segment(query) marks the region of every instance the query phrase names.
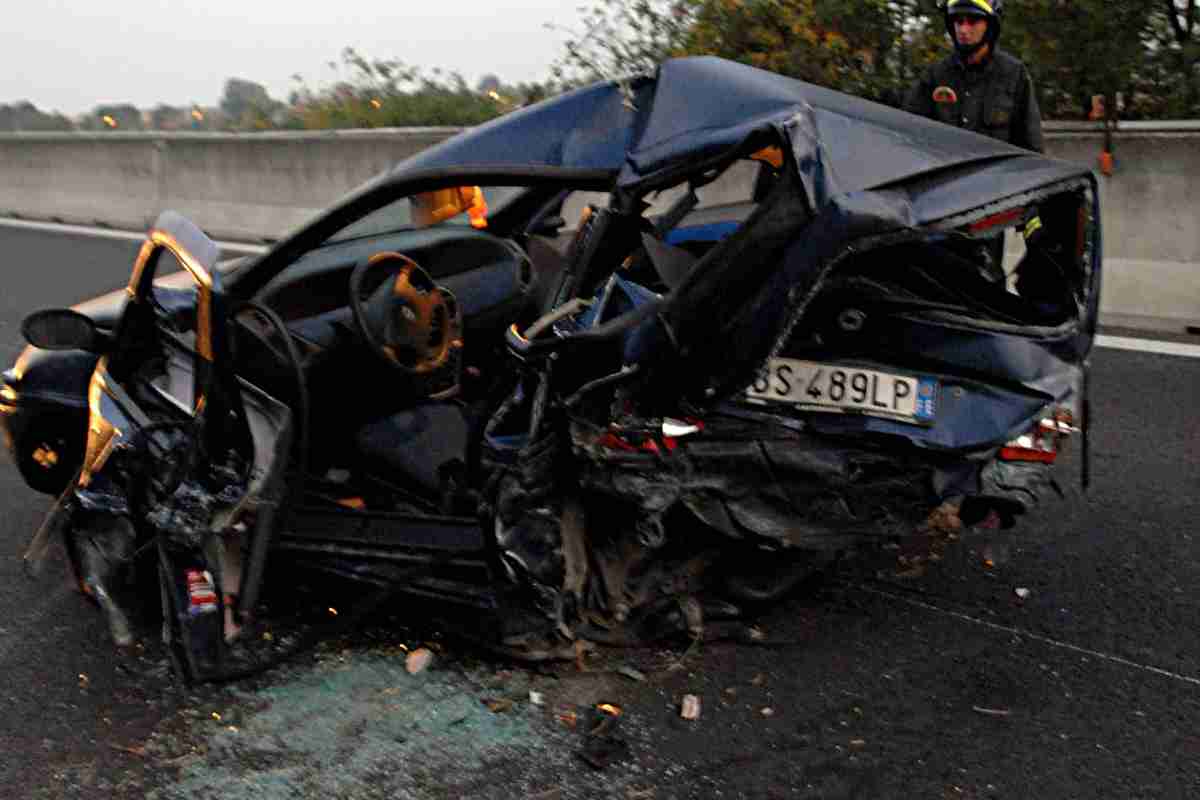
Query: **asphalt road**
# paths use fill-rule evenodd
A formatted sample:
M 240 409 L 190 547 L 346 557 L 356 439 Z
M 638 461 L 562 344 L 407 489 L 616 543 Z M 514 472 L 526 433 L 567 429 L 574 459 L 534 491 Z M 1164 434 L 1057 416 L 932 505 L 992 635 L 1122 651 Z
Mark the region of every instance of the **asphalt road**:
M 1094 355 L 1093 485 L 1085 497 L 1078 487 L 1078 450 L 1071 451 L 1059 474 L 1067 498 L 1040 511 L 1013 532 L 967 534 L 921 575 L 901 578 L 884 558 L 845 564 L 821 589 L 796 596 L 761 622 L 778 645 L 714 644 L 688 654 L 643 650 L 600 655 L 598 665 L 617 659 L 645 671 L 650 680 L 604 683 L 608 698 L 626 708 L 635 781 L 623 763 L 594 774 L 585 769 L 531 764 L 547 797 L 1025 797 L 1182 798 L 1200 796 L 1200 468 L 1200 358 L 1100 349 Z M 182 715 L 203 716 L 215 696 L 174 687 L 155 649 L 114 657 L 99 617 L 59 578 L 37 583 L 23 576 L 18 556 L 50 502 L 25 488 L 12 464 L 0 462 L 0 586 L 0 795 L 15 798 L 106 796 L 131 773 L 162 768 L 141 749 L 151 732 Z M 73 303 L 123 284 L 137 243 L 0 227 L 6 289 L 0 295 L 0 356 L 8 364 L 19 351 L 19 319 L 35 308 Z M 422 796 L 518 796 L 504 783 L 461 783 L 448 773 Z M 701 696 L 703 714 L 694 724 L 680 721 L 675 704 L 685 692 Z M 659 669 L 665 658 L 683 669 Z

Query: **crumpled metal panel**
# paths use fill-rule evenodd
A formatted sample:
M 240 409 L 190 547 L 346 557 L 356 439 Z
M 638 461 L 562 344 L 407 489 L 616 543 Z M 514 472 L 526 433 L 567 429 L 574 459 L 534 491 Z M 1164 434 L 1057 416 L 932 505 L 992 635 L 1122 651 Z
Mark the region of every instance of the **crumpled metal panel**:
M 1045 465 L 1027 462 L 1007 462 L 998 460 L 988 463 L 981 472 L 979 493 L 990 498 L 1004 500 L 1015 505 L 1026 513 L 1032 510 L 1044 494 L 1054 486 L 1052 477 Z
M 1016 173 L 1029 168 L 1081 172 L 1004 143 L 856 97 L 727 60 L 704 56 L 663 61 L 654 77 L 601 82 L 519 110 L 469 130 L 395 165 L 384 178 L 390 183 L 444 168 L 481 167 L 553 167 L 620 171 L 619 184 L 628 190 L 673 166 L 731 148 L 753 134 L 771 131 L 807 108 L 812 133 L 810 147 L 832 178 L 822 182 L 825 191 L 845 193 L 880 187 L 969 165 L 1013 159 Z M 996 184 L 984 180 L 986 197 L 994 197 Z
M 916 181 L 905 187 L 912 198 L 914 221 L 918 224 L 928 224 L 970 211 L 982 205 L 1020 196 L 1058 182 L 1088 176 L 1088 171 L 1078 164 L 1041 157 L 1023 157 L 977 165 L 969 169 L 955 170 Z
M 861 249 L 895 240 L 917 239 L 922 196 L 918 186 L 871 191 L 846 191 L 841 162 L 833 160 L 822 132 L 822 112 L 809 107 L 789 119 L 783 129 L 790 141 L 803 190 L 816 215 L 765 278 L 751 303 L 725 309 L 723 295 L 702 299 L 710 322 L 709 332 L 690 341 L 684 336 L 686 359 L 696 372 L 708 375 L 708 385 L 689 391 L 691 401 L 704 404 L 739 394 L 752 379 L 755 370 L 769 355 L 783 355 L 791 331 L 802 319 L 833 268 L 844 258 Z M 955 380 L 936 426 L 921 427 L 877 419 L 822 418 L 818 423 L 822 430 L 846 432 L 868 431 L 900 435 L 919 445 L 948 449 L 996 446 L 1050 403 L 1080 391 L 1083 363 L 1091 343 L 1090 331 L 1068 325 L 1057 333 L 957 324 L 910 319 L 870 350 L 868 361 L 880 366 L 915 355 L 936 374 L 939 367 Z M 941 196 L 938 207 L 943 211 L 996 198 L 994 184 L 986 196 L 979 194 L 986 187 L 967 181 L 973 191 L 961 193 L 950 204 L 946 182 L 926 182 L 927 188 Z M 1034 172 L 1035 180 L 1062 179 L 1080 171 L 1078 167 L 1053 164 Z M 1093 279 L 1087 287 L 1093 298 L 1099 283 Z
M 624 85 L 609 81 L 592 85 L 510 113 L 467 131 L 395 165 L 387 176 L 389 180 L 401 179 L 406 175 L 453 167 L 484 165 L 491 167 L 523 166 L 618 170 L 625 161 L 636 119 L 635 106 L 643 81 Z
M 998 158 L 1038 158 L 1013 146 L 866 100 L 723 59 L 705 56 L 667 60 L 658 69 L 653 101 L 643 129 L 631 151 L 627 168 L 621 173 L 620 184 L 630 186 L 668 166 L 733 147 L 753 133 L 769 130 L 805 108 L 812 110 L 816 142 L 822 149 L 821 161 L 838 169 L 840 192 L 857 191 L 956 165 Z
M 902 209 L 889 204 L 876 194 L 861 192 L 829 199 L 820 213 L 800 233 L 764 275 L 756 276 L 755 291 L 750 301 L 720 313 L 723 298 L 715 296 L 694 300 L 704 309 L 710 321 L 707 332 L 691 346 L 688 361 L 694 368 L 704 364 L 708 382 L 694 400 L 730 396 L 748 386 L 760 365 L 782 342 L 792 321 L 802 314 L 834 260 L 855 240 L 886 230 L 903 230 L 907 222 Z M 808 186 L 812 177 L 802 176 Z
M 848 439 L 784 432 L 768 424 L 760 426 L 756 437 L 739 434 L 686 441 L 662 457 L 647 455 L 631 458 L 625 453 L 586 448 L 587 459 L 580 476 L 581 487 L 633 503 L 645 514 L 660 514 L 677 503 L 726 536 L 791 547 L 833 549 L 846 546 L 857 534 L 880 536 L 905 534 L 921 523 L 940 498 L 935 489 L 954 482 L 935 478 L 940 466 L 909 451 L 876 449 Z M 963 466 L 961 458 L 946 461 L 949 470 Z

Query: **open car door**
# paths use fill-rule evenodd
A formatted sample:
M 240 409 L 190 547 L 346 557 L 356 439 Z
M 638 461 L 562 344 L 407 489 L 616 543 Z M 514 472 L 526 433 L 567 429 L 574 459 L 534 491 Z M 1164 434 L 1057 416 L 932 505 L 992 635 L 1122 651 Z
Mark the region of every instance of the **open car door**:
M 233 374 L 229 354 L 229 320 L 219 274 L 214 268 L 219 249 L 197 227 L 176 213 L 166 212 L 156 221 L 134 264 L 125 306 L 111 339 L 87 343 L 103 351 L 89 384 L 89 421 L 84 463 L 28 549 L 25 563 L 36 572 L 52 534 L 61 531 L 81 590 L 102 606 L 115 642 L 128 644 L 133 636 L 116 587 L 119 574 L 140 556 L 154 559 L 159 579 L 166 637 L 182 674 L 201 679 L 221 671 L 225 640 L 257 598 L 290 448 L 292 422 L 290 409 Z M 173 260 L 191 278 L 192 286 L 181 291 L 154 286 L 156 274 Z M 54 341 L 48 334 L 39 347 L 79 347 L 82 341 Z

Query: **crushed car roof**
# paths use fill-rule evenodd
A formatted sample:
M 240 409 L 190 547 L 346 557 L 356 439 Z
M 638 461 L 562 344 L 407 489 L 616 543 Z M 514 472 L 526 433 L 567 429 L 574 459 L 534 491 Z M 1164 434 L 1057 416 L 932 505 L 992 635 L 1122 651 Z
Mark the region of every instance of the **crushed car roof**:
M 392 182 L 448 167 L 589 169 L 619 173 L 621 185 L 632 186 L 682 161 L 722 151 L 800 115 L 814 155 L 824 171 L 820 181 L 838 193 L 872 189 L 973 163 L 1011 159 L 1051 162 L 1035 153 L 876 103 L 727 60 L 711 57 L 691 57 L 664 61 L 653 78 L 603 82 L 530 106 L 472 129 L 395 165 L 385 179 Z M 1052 180 L 1085 171 L 1076 166 L 1065 170 L 1060 163 L 1045 176 Z

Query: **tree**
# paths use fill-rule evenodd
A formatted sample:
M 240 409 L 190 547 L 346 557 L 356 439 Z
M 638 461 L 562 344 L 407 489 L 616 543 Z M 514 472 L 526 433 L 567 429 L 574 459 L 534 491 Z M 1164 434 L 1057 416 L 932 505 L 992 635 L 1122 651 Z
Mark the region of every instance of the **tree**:
M 1127 97 L 1136 94 L 1143 79 L 1152 7 L 1159 0 L 1123 0 L 1119 4 L 1106 0 L 1074 0 L 1068 5 L 1056 0 L 1027 0 L 1005 18 L 1002 44 L 1017 54 L 1030 68 L 1043 112 L 1047 117 L 1080 118 L 1093 95 L 1104 95 L 1109 113 L 1115 112 L 1117 93 Z
M 273 126 L 270 121 L 275 113 L 282 108 L 282 104 L 271 98 L 265 87 L 258 83 L 237 78 L 230 78 L 225 82 L 224 91 L 218 106 L 234 127 L 245 129 L 260 129 Z
M 60 114 L 48 114 L 38 110 L 30 101 L 21 101 L 10 105 L 0 104 L 0 131 L 69 131 L 74 129 L 74 125 L 67 118 Z
M 1154 40 L 1155 47 L 1153 60 L 1157 62 L 1162 77 L 1167 77 L 1173 72 L 1179 78 L 1172 82 L 1175 86 L 1175 98 L 1167 97 L 1165 111 L 1173 116 L 1188 117 L 1200 115 L 1200 4 L 1195 0 L 1159 0 L 1156 8 L 1159 23 Z
M 492 74 L 488 74 L 479 79 L 476 85 L 476 92 L 482 94 L 487 94 L 494 91 L 498 92 L 501 88 L 501 82 L 498 76 Z
M 907 23 L 911 20 L 912 3 L 892 0 L 704 0 L 694 8 L 694 23 L 683 40 L 685 53 L 709 53 L 865 97 L 897 102 L 905 85 L 911 81 L 909 60 L 903 57 Z
M 565 53 L 555 65 L 553 74 L 565 84 L 649 72 L 664 58 L 676 55 L 717 55 L 865 97 L 896 105 L 926 66 L 946 56 L 950 48 L 940 4 L 926 0 L 593 0 L 564 46 Z M 1008 5 L 1001 45 L 1028 64 L 1046 116 L 1079 117 L 1092 94 L 1106 95 L 1110 110 L 1118 93 L 1124 97 L 1127 114 L 1151 116 L 1200 114 L 1200 0 L 1026 0 Z
M 474 125 L 497 116 L 515 106 L 514 101 L 497 91 L 495 96 L 471 90 L 460 74 L 433 69 L 428 77 L 420 69 L 395 59 L 371 59 L 350 48 L 345 48 L 340 64 L 332 65 L 348 69 L 349 76 L 322 90 L 313 90 L 298 79 L 299 87 L 293 93 L 292 121 L 285 123 L 306 128 L 395 127 L 440 125 L 453 126 Z
M 599 0 L 585 10 L 578 27 L 574 29 L 548 24 L 548 29 L 568 35 L 562 57 L 551 66 L 552 79 L 564 88 L 605 79 L 617 79 L 637 74 L 649 74 L 665 58 L 682 53 L 683 42 L 693 23 L 697 0 Z
M 141 112 L 133 104 L 125 103 L 123 104 L 106 104 L 97 106 L 83 118 L 79 126 L 82 130 L 91 130 L 139 131 L 144 129 Z
M 871 98 L 897 102 L 918 68 L 931 61 L 938 40 L 921 31 L 920 0 L 600 0 L 584 11 L 579 28 L 564 45 L 566 52 L 553 68 L 553 75 L 566 84 L 652 71 L 666 57 L 684 55 L 715 55 Z M 914 59 L 911 43 L 919 44 Z

